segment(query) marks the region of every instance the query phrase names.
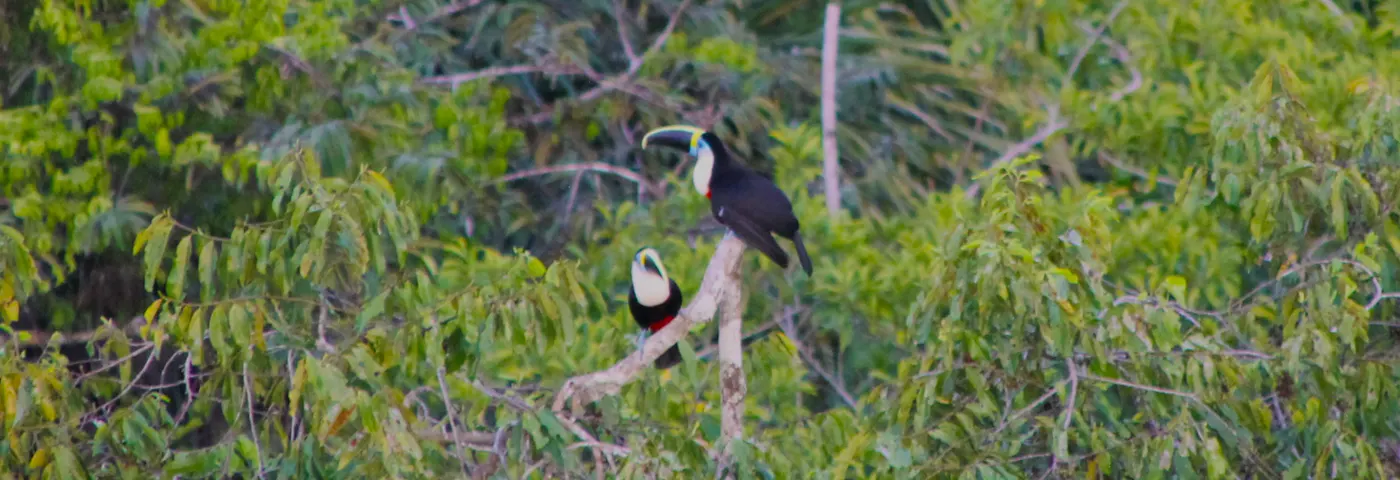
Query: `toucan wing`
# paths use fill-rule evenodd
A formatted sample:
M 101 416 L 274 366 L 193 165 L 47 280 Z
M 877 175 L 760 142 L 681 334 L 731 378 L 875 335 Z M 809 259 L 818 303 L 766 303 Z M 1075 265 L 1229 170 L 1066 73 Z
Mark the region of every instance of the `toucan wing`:
M 751 219 L 746 217 L 741 213 L 721 207 L 717 213 L 716 219 L 727 227 L 749 246 L 757 249 L 771 259 L 782 268 L 788 268 L 788 256 L 780 246 L 770 232 L 762 228 Z

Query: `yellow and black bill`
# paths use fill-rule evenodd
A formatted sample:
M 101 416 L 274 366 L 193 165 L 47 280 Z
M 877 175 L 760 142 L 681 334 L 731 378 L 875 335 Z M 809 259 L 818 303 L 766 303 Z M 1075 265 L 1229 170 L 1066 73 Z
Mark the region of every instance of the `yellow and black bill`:
M 658 145 L 687 151 L 692 155 L 696 155 L 701 146 L 706 144 L 701 137 L 707 132 L 700 128 L 688 125 L 670 125 L 651 130 L 644 137 L 642 141 L 642 148 L 645 149 L 651 145 Z

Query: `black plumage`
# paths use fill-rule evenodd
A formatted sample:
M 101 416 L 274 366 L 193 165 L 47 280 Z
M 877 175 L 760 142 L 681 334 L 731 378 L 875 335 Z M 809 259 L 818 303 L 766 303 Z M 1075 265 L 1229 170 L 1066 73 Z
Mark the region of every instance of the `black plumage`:
M 683 302 L 681 290 L 675 282 L 670 280 L 670 295 L 666 301 L 658 306 L 650 307 L 640 304 L 634 290 L 629 293 L 629 309 L 632 316 L 639 326 L 655 334 L 676 318 Z M 661 369 L 667 369 L 679 363 L 681 359 L 678 345 L 673 345 L 654 361 L 654 367 Z
M 789 265 L 788 256 L 771 235 L 776 234 L 794 242 L 803 269 L 810 277 L 814 269 L 800 233 L 800 225 L 787 195 L 770 180 L 749 169 L 734 159 L 718 136 L 711 132 L 688 126 L 670 126 L 652 130 L 643 140 L 643 149 L 650 143 L 688 150 L 698 157 L 692 174 L 698 190 L 709 198 L 712 214 L 750 247 L 757 249 L 784 269 Z
M 660 265 L 650 256 L 639 252 L 637 261 L 647 273 L 639 277 L 638 271 L 634 268 L 633 285 L 629 292 L 629 311 L 638 325 L 653 334 L 659 331 L 676 318 L 683 304 L 683 295 L 677 283 L 663 274 Z M 664 281 L 669 282 L 669 293 L 664 301 L 654 306 L 643 305 L 638 297 L 638 282 Z M 657 369 L 667 369 L 679 363 L 682 358 L 677 344 L 672 346 L 653 362 Z

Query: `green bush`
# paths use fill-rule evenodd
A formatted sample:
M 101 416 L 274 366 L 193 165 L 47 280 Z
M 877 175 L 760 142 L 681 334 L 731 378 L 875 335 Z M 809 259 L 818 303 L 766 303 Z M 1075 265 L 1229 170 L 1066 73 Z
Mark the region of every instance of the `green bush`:
M 690 477 L 716 475 L 721 403 L 711 325 L 688 336 L 685 363 L 666 372 L 653 370 L 579 413 L 548 408 L 565 379 L 611 366 L 636 349 L 637 329 L 625 309 L 630 258 L 643 244 L 656 248 L 687 295 L 694 295 L 720 236 L 680 157 L 637 148 L 642 131 L 679 121 L 710 127 L 790 194 L 817 271 L 811 278 L 750 252 L 744 257 L 746 436 L 733 450 L 738 477 L 983 478 L 1103 477 L 1162 478 L 1390 478 L 1400 475 L 1400 321 L 1400 62 L 1400 10 L 1385 2 L 1279 1 L 845 2 L 840 56 L 841 213 L 826 212 L 818 109 L 821 17 L 807 2 L 438 1 L 40 1 L 0 9 L 0 272 L 0 478 L 353 478 Z

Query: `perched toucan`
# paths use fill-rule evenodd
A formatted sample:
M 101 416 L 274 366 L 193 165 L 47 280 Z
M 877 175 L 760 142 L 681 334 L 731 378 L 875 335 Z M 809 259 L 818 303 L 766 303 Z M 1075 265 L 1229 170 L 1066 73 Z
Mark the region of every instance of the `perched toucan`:
M 749 246 L 759 250 L 785 270 L 788 266 L 788 256 L 773 237 L 772 232 L 789 239 L 794 243 L 803 270 L 811 277 L 813 267 L 799 232 L 799 224 L 787 195 L 770 180 L 749 169 L 734 159 L 716 134 L 696 127 L 684 125 L 672 125 L 655 129 L 647 133 L 642 140 L 642 149 L 654 144 L 685 150 L 697 158 L 692 174 L 692 180 L 696 189 L 710 200 L 712 214 Z
M 682 292 L 676 282 L 668 276 L 658 254 L 654 249 L 644 247 L 635 254 L 631 268 L 631 290 L 629 296 L 629 311 L 638 325 L 654 333 L 660 330 L 676 318 L 682 306 L 683 298 Z M 667 369 L 682 361 L 678 345 L 674 345 L 654 361 L 654 366 L 659 369 Z

